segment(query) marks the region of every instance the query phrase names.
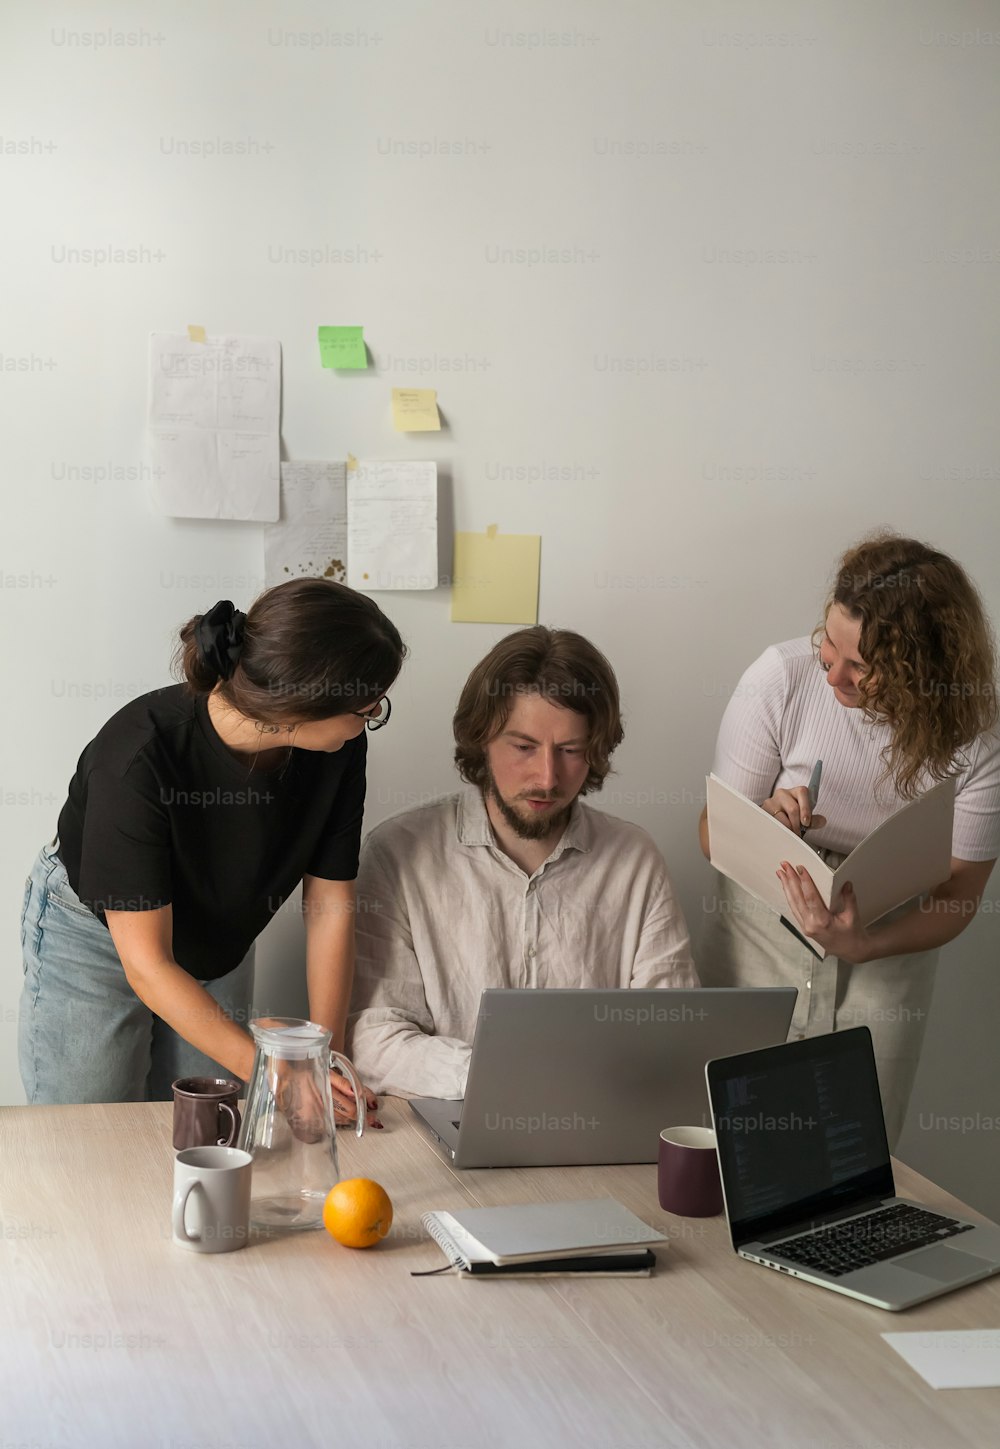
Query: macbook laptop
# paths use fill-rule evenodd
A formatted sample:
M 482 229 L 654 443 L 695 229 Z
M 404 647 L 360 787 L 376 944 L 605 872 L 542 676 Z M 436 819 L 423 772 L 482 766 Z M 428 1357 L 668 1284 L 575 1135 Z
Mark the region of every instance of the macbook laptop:
M 896 1196 L 870 1033 L 866 1026 L 711 1061 L 706 1068 L 727 1217 L 734 1249 L 746 1259 L 889 1310 L 898 1311 L 1000 1271 L 1000 1228 L 943 1213 Z
M 670 1125 L 711 1125 L 703 1070 L 710 1057 L 784 1041 L 797 995 L 794 988 L 636 989 L 488 989 L 482 994 L 464 1100 L 413 1099 L 410 1105 L 460 1167 L 535 1166 L 653 1162 L 657 1159 L 660 1129 Z

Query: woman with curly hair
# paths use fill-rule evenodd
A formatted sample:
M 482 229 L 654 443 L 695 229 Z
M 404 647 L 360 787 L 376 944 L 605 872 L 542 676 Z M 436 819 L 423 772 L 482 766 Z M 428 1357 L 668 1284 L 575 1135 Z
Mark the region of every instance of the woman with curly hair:
M 782 862 L 779 871 L 791 922 L 828 952 L 822 962 L 772 911 L 722 876 L 698 964 L 705 986 L 786 984 L 799 989 L 790 1040 L 865 1024 L 872 1032 L 890 1147 L 902 1129 L 927 1019 L 939 949 L 965 930 L 976 912 L 1000 847 L 1000 754 L 993 637 L 976 589 L 957 562 L 922 542 L 882 532 L 848 550 L 840 562 L 821 626 L 812 635 L 771 646 L 746 671 L 724 711 L 712 771 L 793 831 L 808 830 L 808 841 L 833 868 L 879 824 L 938 781 L 956 777 L 951 874 L 939 887 L 865 927 L 849 884 L 828 910 L 808 873 Z M 812 814 L 806 783 L 817 758 L 823 761 L 818 814 Z M 702 850 L 709 856 L 707 811 L 699 822 Z

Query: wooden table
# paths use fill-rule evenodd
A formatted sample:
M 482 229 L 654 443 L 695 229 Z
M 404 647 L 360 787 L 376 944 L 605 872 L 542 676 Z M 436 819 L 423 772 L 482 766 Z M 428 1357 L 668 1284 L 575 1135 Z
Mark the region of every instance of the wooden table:
M 76 1446 L 182 1449 L 483 1449 L 564 1445 L 627 1449 L 691 1446 L 707 1449 L 980 1449 L 999 1441 L 1000 1389 L 933 1392 L 879 1337 L 881 1331 L 905 1329 L 964 1329 L 1000 1325 L 1000 1278 L 980 1283 L 898 1316 L 746 1264 L 730 1248 L 723 1218 L 684 1221 L 658 1209 L 654 1166 L 455 1171 L 399 1101 L 384 1105 L 386 1128 L 359 1141 L 343 1132 L 338 1139 L 343 1174 L 372 1176 L 386 1187 L 396 1207 L 393 1233 L 375 1249 L 353 1252 L 319 1231 L 211 1257 L 173 1247 L 168 1226 L 173 1162 L 169 1104 L 0 1108 L 0 1444 L 46 1449 Z M 671 1239 L 651 1280 L 462 1281 L 452 1275 L 411 1279 L 409 1269 L 438 1267 L 444 1260 L 419 1225 L 427 1209 L 612 1194 Z M 970 1211 L 942 1190 L 900 1165 L 897 1190 L 947 1211 Z

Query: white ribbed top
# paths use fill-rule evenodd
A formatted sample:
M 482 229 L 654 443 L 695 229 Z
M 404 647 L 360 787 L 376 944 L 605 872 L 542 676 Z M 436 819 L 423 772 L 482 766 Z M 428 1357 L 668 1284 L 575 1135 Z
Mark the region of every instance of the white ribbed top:
M 823 770 L 816 811 L 828 819 L 827 827 L 809 833 L 809 844 L 847 853 L 904 803 L 890 780 L 875 788 L 884 770 L 883 750 L 892 735 L 889 725 L 868 723 L 860 709 L 841 706 L 827 680 L 808 637 L 771 645 L 744 673 L 727 706 L 721 723 L 712 772 L 759 804 L 777 788 L 807 785 L 815 761 L 822 758 Z M 1000 739 L 992 735 L 979 737 L 958 762 L 952 855 L 965 861 L 991 860 L 1000 855 Z M 927 777 L 923 789 L 934 783 Z

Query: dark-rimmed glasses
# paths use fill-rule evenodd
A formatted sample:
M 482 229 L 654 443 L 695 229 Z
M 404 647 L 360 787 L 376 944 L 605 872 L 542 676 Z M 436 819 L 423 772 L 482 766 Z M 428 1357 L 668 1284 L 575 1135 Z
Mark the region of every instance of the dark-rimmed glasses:
M 373 732 L 383 727 L 389 720 L 391 713 L 391 702 L 387 696 L 383 696 L 369 711 L 352 711 L 353 714 L 365 720 L 367 729 Z

